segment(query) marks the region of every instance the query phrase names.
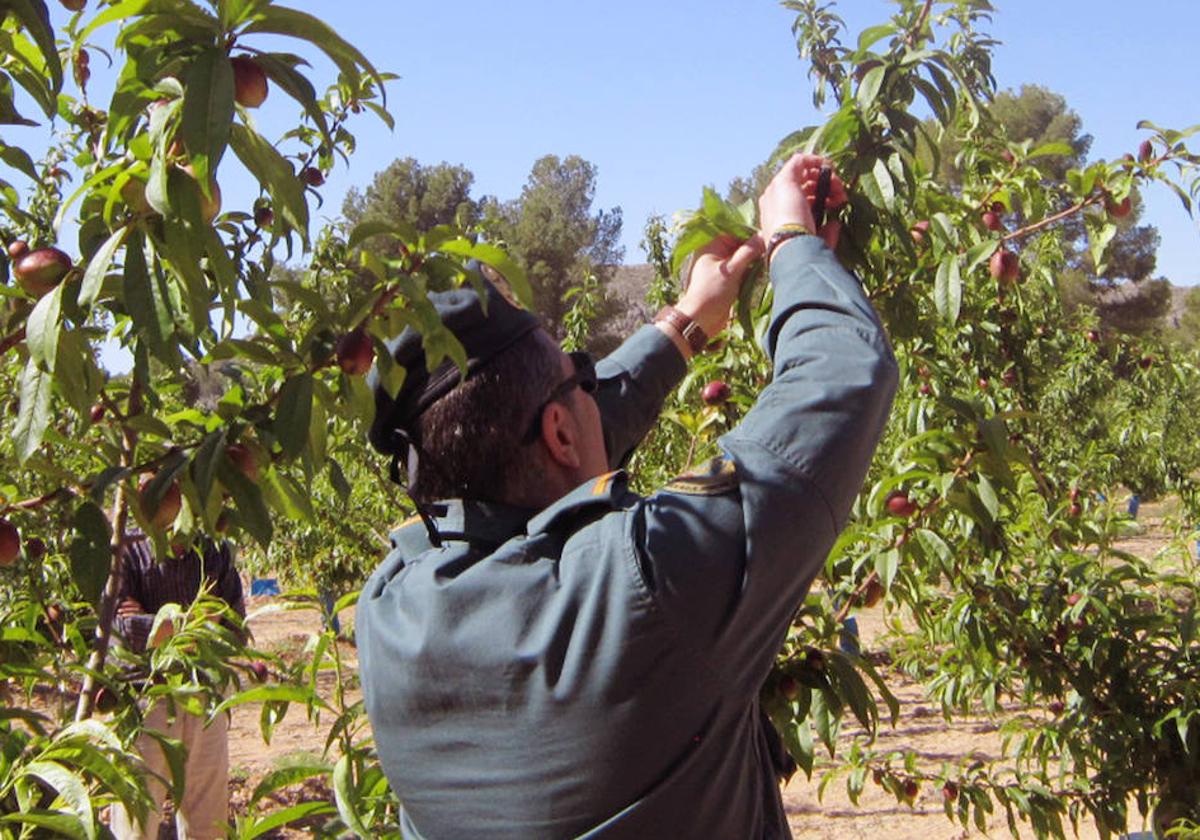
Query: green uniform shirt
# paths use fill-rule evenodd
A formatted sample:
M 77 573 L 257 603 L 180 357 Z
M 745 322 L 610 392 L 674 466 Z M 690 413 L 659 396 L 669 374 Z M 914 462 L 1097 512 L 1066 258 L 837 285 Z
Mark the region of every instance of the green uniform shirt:
M 771 267 L 775 304 L 764 345 L 774 364 L 774 377 L 742 422 L 719 441 L 724 454 L 703 473 L 643 498 L 630 491 L 620 470 L 588 482 L 539 513 L 455 499 L 435 506 L 442 547 L 431 548 L 420 522 L 393 533 L 393 550 L 368 582 L 357 610 L 357 631 L 365 702 L 387 778 L 404 804 L 403 827 L 408 838 L 776 838 L 789 836 L 778 784 L 778 742 L 756 700 L 793 615 L 842 528 L 886 421 L 896 382 L 895 363 L 881 326 L 857 282 L 818 239 L 804 236 L 778 247 Z M 597 367 L 603 383 L 597 393 L 612 465 L 619 466 L 652 425 L 667 394 L 685 372 L 685 363 L 666 336 L 646 326 Z

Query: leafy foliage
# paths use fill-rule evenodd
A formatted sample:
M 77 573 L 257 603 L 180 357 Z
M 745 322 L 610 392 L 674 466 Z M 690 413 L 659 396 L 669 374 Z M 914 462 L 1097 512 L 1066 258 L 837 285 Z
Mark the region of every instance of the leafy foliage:
M 1106 833 L 1124 828 L 1131 797 L 1145 810 L 1157 796 L 1162 818 L 1197 814 L 1200 767 L 1195 763 L 1194 618 L 1198 579 L 1185 551 L 1154 560 L 1128 556 L 1113 547 L 1131 524 L 1104 496 L 1123 483 L 1144 494 L 1178 492 L 1196 517 L 1194 476 L 1200 463 L 1193 421 L 1177 410 L 1179 389 L 1195 381 L 1196 357 L 1101 329 L 1091 309 L 1064 310 L 1058 282 L 1084 258 L 1102 275 L 1121 222 L 1110 209 L 1174 167 L 1185 207 L 1196 197 L 1198 161 L 1182 143 L 1190 133 L 1156 129 L 1142 158 L 1086 163 L 1078 125 L 1041 91 L 994 99 L 988 37 L 977 30 L 992 11 L 986 2 L 900 2 L 892 20 L 849 39 L 832 6 L 790 1 L 801 56 L 809 60 L 818 103 L 828 99 L 836 110 L 825 124 L 799 130 L 782 141 L 772 162 L 804 149 L 829 155 L 850 189 L 839 254 L 860 276 L 892 337 L 902 370 L 901 389 L 889 428 L 851 522 L 828 560 L 824 582 L 803 608 L 763 698 L 799 767 L 811 773 L 818 743 L 842 758 L 823 783 L 843 776 L 854 799 L 869 778 L 907 802 L 925 782 L 952 786 L 947 815 L 966 826 L 1002 808 L 1013 828 L 1024 819 L 1039 836 L 1063 836 L 1064 824 L 1088 816 Z M 870 738 L 892 699 L 867 660 L 837 649 L 842 620 L 881 591 L 912 629 L 897 642 L 898 663 L 925 684 L 946 715 L 997 710 L 1009 699 L 1059 712 L 1020 715 L 1012 722 L 1001 759 L 929 772 L 912 755 L 875 753 Z M 746 342 L 764 330 L 768 289 L 745 291 L 726 344 L 694 366 L 639 463 L 647 488 L 712 452 L 717 435 L 735 423 L 770 371 Z M 676 233 L 672 269 L 720 232 L 744 236 L 753 221 L 753 205 L 734 206 L 710 191 Z M 730 403 L 696 409 L 696 393 L 706 378 L 720 378 L 734 387 Z M 840 720 L 852 713 L 869 734 L 847 745 L 839 740 Z M 731 191 L 740 200 L 772 172 L 770 163 Z M 1002 249 L 1016 255 L 1016 278 L 992 267 Z M 919 102 L 932 115 L 922 122 L 911 113 Z M 1030 126 L 1003 114 L 1023 108 Z

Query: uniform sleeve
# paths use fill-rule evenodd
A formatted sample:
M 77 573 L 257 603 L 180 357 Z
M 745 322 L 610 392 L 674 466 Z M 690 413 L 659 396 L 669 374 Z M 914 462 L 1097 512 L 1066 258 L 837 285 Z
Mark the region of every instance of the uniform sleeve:
M 646 325 L 636 332 L 612 353 L 597 364 L 600 386 L 595 396 L 600 412 L 610 468 L 617 469 L 627 463 L 633 451 L 657 421 L 665 399 L 686 373 L 686 361 L 668 337 L 653 325 Z
M 897 378 L 895 362 L 880 323 L 857 282 L 816 237 L 802 237 L 780 246 L 772 262 L 773 312 L 764 342 L 775 374 L 743 421 L 719 441 L 727 463 L 721 480 L 676 483 L 646 499 L 636 513 L 635 535 L 646 576 L 661 607 L 683 629 L 707 641 L 709 661 L 744 691 L 755 691 L 768 672 L 794 613 L 826 558 L 861 486 L 890 409 Z

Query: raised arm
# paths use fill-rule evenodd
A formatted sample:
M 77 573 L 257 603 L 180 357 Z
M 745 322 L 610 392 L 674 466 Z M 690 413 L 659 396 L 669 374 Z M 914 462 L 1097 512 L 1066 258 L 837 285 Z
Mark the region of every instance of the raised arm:
M 749 690 L 760 684 L 794 613 L 828 553 L 861 486 L 888 415 L 898 376 L 886 335 L 855 277 L 843 269 L 822 237 L 800 234 L 777 245 L 771 256 L 770 275 L 774 293 L 773 308 L 763 347 L 773 361 L 774 377 L 741 423 L 719 441 L 725 456 L 708 477 L 671 486 L 647 499 L 640 514 L 644 565 L 665 610 L 700 637 L 710 640 L 714 662 L 723 662 L 727 675 Z M 819 159 L 804 157 L 789 161 L 760 200 L 761 232 L 766 240 L 778 229 L 812 229 L 813 219 L 805 195 L 805 175 Z M 833 240 L 837 231 L 826 228 L 821 233 Z
M 601 382 L 596 397 L 600 410 L 610 467 L 622 467 L 656 421 L 667 396 L 683 377 L 691 351 L 682 336 L 668 324 L 659 323 L 642 328 L 596 366 Z M 714 336 L 726 326 L 747 268 L 761 253 L 762 241 L 757 237 L 743 244 L 724 237 L 699 253 L 690 275 L 688 286 L 675 308 L 696 322 L 708 336 Z

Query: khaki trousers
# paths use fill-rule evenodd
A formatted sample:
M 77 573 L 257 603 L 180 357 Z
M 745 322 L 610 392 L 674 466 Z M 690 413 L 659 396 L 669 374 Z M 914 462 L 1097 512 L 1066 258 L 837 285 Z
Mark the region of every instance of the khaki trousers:
M 144 725 L 181 741 L 186 751 L 183 801 L 174 804 L 177 840 L 215 840 L 226 836 L 224 825 L 228 819 L 229 795 L 228 714 L 221 714 L 206 729 L 204 719 L 179 711 L 173 721 L 168 721 L 166 704 L 160 702 L 145 716 Z M 120 804 L 113 806 L 110 827 L 117 840 L 156 840 L 168 789 L 152 775 L 146 779 L 154 806 L 144 826 L 139 826 Z M 159 742 L 144 734 L 138 737 L 137 748 L 149 770 L 165 778 L 171 778 L 167 763 Z

